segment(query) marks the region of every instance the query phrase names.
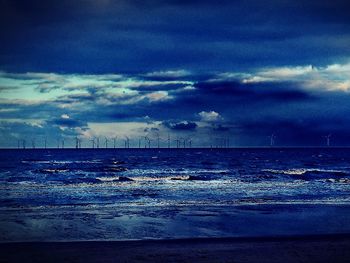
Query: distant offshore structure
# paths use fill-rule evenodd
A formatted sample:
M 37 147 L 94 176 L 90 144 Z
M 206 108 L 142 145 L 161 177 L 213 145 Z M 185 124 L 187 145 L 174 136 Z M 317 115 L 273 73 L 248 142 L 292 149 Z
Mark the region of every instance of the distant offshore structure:
M 271 147 L 275 146 L 275 139 L 276 137 L 274 133 L 269 136 L 270 140 L 270 145 Z
M 158 133 L 154 136 L 150 136 L 148 135 L 137 138 L 131 138 L 128 136 L 120 137 L 116 136 L 112 137 L 103 136 L 103 144 L 100 146 L 100 137 L 96 136 L 89 139 L 85 139 L 85 146 L 83 146 L 83 139 L 78 137 L 73 138 L 68 140 L 68 138 L 57 138 L 56 148 L 46 137 L 41 139 L 37 137 L 29 139 L 30 144 L 28 146 L 27 143 L 28 139 L 17 139 L 17 149 L 50 149 L 54 148 L 61 149 L 67 148 L 68 149 L 83 149 L 81 148 L 90 149 L 99 149 L 100 147 L 106 149 L 123 149 L 121 148 L 130 149 L 128 148 L 137 149 L 161 149 L 170 148 L 175 149 L 208 148 L 212 149 L 233 148 L 235 147 L 231 145 L 230 137 L 209 137 L 209 140 L 206 145 L 194 146 L 193 139 L 192 137 L 177 137 L 172 139 L 169 133 L 166 138 L 162 137 Z M 323 144 L 313 147 L 331 147 L 333 135 L 331 133 L 322 136 Z M 267 137 L 268 139 L 265 146 L 256 146 L 259 147 L 276 147 L 276 139 L 277 135 L 273 133 Z M 278 147 L 290 147 L 288 146 L 279 146 Z M 195 139 L 198 143 L 198 138 Z
M 331 138 L 332 134 L 329 134 L 323 137 L 326 139 L 326 146 L 329 147 L 331 143 Z

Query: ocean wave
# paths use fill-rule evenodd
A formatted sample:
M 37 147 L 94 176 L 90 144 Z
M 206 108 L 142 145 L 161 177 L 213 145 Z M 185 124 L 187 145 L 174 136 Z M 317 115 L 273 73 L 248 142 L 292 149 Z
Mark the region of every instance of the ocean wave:
M 100 180 L 102 182 L 130 182 L 135 181 L 135 180 L 128 177 L 122 176 L 118 176 L 120 177 L 97 177 L 96 179 Z
M 51 161 L 47 160 L 23 160 L 20 162 L 25 163 L 31 164 L 31 163 L 46 164 L 51 163 Z
M 264 169 L 260 171 L 265 172 L 276 174 L 281 174 L 295 176 L 310 175 L 314 174 L 314 175 L 318 174 L 333 175 L 349 175 L 348 172 L 342 170 L 326 169 L 318 169 L 310 168 L 312 169 L 306 168 L 298 168 L 294 169 L 287 169 L 283 170 L 269 169 Z
M 95 164 L 102 163 L 101 160 L 76 160 L 72 161 L 60 160 L 34 160 L 26 159 L 28 160 L 23 160 L 20 162 L 25 163 L 33 164 L 31 163 L 42 164 L 79 164 Z M 114 164 L 118 164 L 121 162 L 111 162 Z
M 70 179 L 66 179 L 62 180 L 62 183 L 67 184 L 79 184 L 84 183 L 91 184 L 102 183 L 102 181 L 96 178 L 68 178 Z
M 10 182 L 28 182 L 33 181 L 33 178 L 29 177 L 10 177 L 5 181 Z
M 37 170 L 41 173 L 48 174 L 65 173 L 67 172 L 71 170 L 67 169 L 63 169 L 57 168 L 59 169 L 45 169 Z
M 194 174 L 222 174 L 220 175 L 229 174 L 231 170 L 225 169 L 216 169 L 218 170 L 210 169 L 197 169 L 199 170 L 193 169 L 143 169 L 132 169 L 131 168 L 130 173 L 137 175 L 143 175 L 141 174 L 150 175 L 156 175 L 179 174 L 183 175 Z
M 180 177 L 172 177 L 169 179 L 173 180 L 190 181 L 207 181 L 212 179 L 206 176 L 194 175 L 188 175 L 190 176 Z
M 349 184 L 350 184 L 350 179 L 348 178 L 340 178 L 336 179 L 332 178 L 329 178 L 325 180 L 326 182 L 333 183 Z
M 164 181 L 162 182 L 169 181 L 203 181 L 214 180 L 211 178 L 206 176 L 194 175 L 180 175 L 178 176 L 155 177 L 128 177 L 124 176 L 114 177 L 99 177 L 95 178 L 103 182 L 146 182 L 159 182 Z
M 39 169 L 33 171 L 44 174 L 49 174 L 64 173 L 73 172 L 77 173 L 78 172 L 99 173 L 108 173 L 123 172 L 128 170 L 127 168 L 119 166 L 112 166 L 92 167 L 80 167 L 68 166 L 64 166 L 59 168 L 55 168 L 49 167 L 51 168 Z

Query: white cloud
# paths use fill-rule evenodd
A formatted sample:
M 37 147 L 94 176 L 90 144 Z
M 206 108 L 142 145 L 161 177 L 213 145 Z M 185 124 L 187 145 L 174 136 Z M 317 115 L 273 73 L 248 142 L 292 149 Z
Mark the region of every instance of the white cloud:
M 327 90 L 332 91 L 336 90 L 345 91 L 350 91 L 350 62 L 345 64 L 334 64 L 323 67 L 316 67 L 311 65 L 301 66 L 275 67 L 265 68 L 258 70 L 254 73 L 250 73 L 238 74 L 236 73 L 221 75 L 222 78 L 234 76 L 243 83 L 279 82 L 291 82 L 298 83 L 298 86 L 310 89 Z
M 154 92 L 146 95 L 145 97 L 146 97 L 152 102 L 158 101 L 162 101 L 174 98 L 171 96 L 169 96 L 168 92 L 164 91 L 157 91 L 159 92 Z
M 309 75 L 315 71 L 317 70 L 313 67 L 314 66 L 308 65 L 307 66 L 285 67 L 276 67 L 264 68 L 260 70 L 253 74 L 247 75 L 242 79 L 243 84 L 244 83 L 269 82 L 278 81 L 288 81 L 293 80 L 296 78 L 299 80 L 303 78 L 303 76 L 305 76 Z
M 212 122 L 222 120 L 222 118 L 219 113 L 218 113 L 214 111 L 210 111 L 206 112 L 207 111 L 203 111 L 199 113 L 198 113 L 201 118 L 202 121 L 208 122 Z
M 121 139 L 128 135 L 131 138 L 138 138 L 145 135 L 144 128 L 151 128 L 155 126 L 159 126 L 160 122 L 146 122 L 142 121 L 138 122 L 134 121 L 132 122 L 125 122 L 95 123 L 88 123 L 88 129 L 82 135 L 87 138 L 100 136 L 101 137 L 107 137 L 112 138 L 117 137 Z
M 65 99 L 76 101 L 79 100 L 85 103 L 93 103 L 106 105 L 117 104 L 134 104 L 145 99 L 145 98 L 152 102 L 174 98 L 168 94 L 169 85 L 173 85 L 175 90 L 179 90 L 193 85 L 193 81 L 178 80 L 175 78 L 189 73 L 185 71 L 173 71 L 159 72 L 156 74 L 170 75 L 174 76 L 174 80 L 148 80 L 137 75 L 133 77 L 116 74 L 102 74 L 98 75 L 84 74 L 67 74 L 45 73 L 9 73 L 0 71 L 0 82 L 2 87 L 7 87 L 6 92 L 0 93 L 0 99 L 7 99 L 11 101 L 18 100 L 22 100 L 32 102 L 36 100 L 43 101 L 61 101 Z M 65 108 L 63 107 L 71 108 L 72 106 L 65 103 L 61 103 L 57 107 Z M 94 98 L 89 101 L 82 98 Z M 80 98 L 75 100 L 73 97 Z M 150 73 L 151 75 L 157 73 Z
M 61 117 L 63 119 L 69 119 L 70 117 L 70 116 L 66 114 L 62 114 Z

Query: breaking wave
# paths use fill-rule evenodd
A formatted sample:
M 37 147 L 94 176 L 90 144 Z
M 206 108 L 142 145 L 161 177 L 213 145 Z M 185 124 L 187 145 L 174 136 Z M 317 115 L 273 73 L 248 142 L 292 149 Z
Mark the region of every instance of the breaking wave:
M 349 176 L 349 172 L 343 170 L 327 169 L 317 169 L 311 168 L 313 169 L 303 168 L 300 168 L 296 169 L 287 169 L 283 170 L 269 169 L 263 169 L 262 172 L 264 172 L 281 175 L 287 175 L 293 177 L 304 178 L 311 177 L 316 178 L 321 177 L 319 178 L 328 177 L 332 177 L 337 176 L 335 177 L 344 176 Z

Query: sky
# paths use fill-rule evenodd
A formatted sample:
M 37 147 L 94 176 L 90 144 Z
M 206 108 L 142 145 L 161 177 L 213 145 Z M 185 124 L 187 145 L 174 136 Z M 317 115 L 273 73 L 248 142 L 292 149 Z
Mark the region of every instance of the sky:
M 231 146 L 266 146 L 270 144 L 270 136 L 274 133 L 276 146 L 322 146 L 326 144 L 326 136 L 331 134 L 331 145 L 350 147 L 350 4 L 343 0 L 324 1 L 260 0 L 234 1 L 182 0 L 115 0 L 40 1 L 0 0 L 0 147 L 17 147 L 18 140 L 25 140 L 28 148 L 35 142 L 36 147 L 42 147 L 46 138 L 49 147 L 55 147 L 64 140 L 66 147 L 74 146 L 76 137 L 82 139 L 82 147 L 91 147 L 90 139 L 99 137 L 102 143 L 108 137 L 110 147 L 112 138 L 117 138 L 118 146 L 122 147 L 127 136 L 133 146 L 138 147 L 139 138 L 150 137 L 154 146 L 159 135 L 162 146 L 166 147 L 169 135 L 174 147 L 176 139 L 192 140 L 192 146 L 214 146 L 228 137 Z

